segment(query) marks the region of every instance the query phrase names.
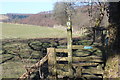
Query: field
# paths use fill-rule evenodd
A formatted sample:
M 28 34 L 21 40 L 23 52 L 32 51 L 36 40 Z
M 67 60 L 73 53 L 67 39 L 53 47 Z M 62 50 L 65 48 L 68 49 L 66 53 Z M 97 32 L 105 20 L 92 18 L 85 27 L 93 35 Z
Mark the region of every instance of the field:
M 17 78 L 21 75 L 26 71 L 24 67 L 27 66 L 31 65 L 35 63 L 40 60 L 43 54 L 43 52 L 45 53 L 47 47 L 55 46 L 56 44 L 57 43 L 53 42 L 57 40 L 43 39 L 41 41 L 41 38 L 65 38 L 66 36 L 66 30 L 64 30 L 57 28 L 53 28 L 37 26 L 30 25 L 14 24 L 0 23 L 0 29 L 1 33 L 0 33 L 2 41 L 2 51 L 0 51 L 0 59 L 3 61 L 0 61 L 0 66 L 2 66 L 2 78 Z M 33 50 L 28 46 L 28 42 L 35 43 L 37 44 L 42 43 L 42 45 L 38 45 L 39 48 L 40 46 L 40 51 L 34 50 Z M 20 55 L 25 62 L 22 62 L 22 61 L 19 56 Z M 34 39 L 39 39 L 35 41 Z M 30 40 L 31 39 L 33 40 Z
M 2 24 L 1 28 L 2 26 L 2 37 L 3 39 L 18 38 L 26 39 L 35 38 L 55 38 L 66 37 L 66 30 L 63 30 L 54 28 L 44 27 L 38 26 L 28 25 L 16 24 L 12 24 L 0 23 L 1 24 Z
M 25 71 L 25 66 L 31 65 L 37 62 L 41 57 L 41 52 L 39 51 L 35 51 L 31 49 L 29 48 L 31 47 L 28 47 L 27 43 L 19 42 L 14 41 L 16 42 L 3 43 L 5 42 L 3 41 L 2 49 L 2 53 L 0 53 L 1 56 L 2 54 L 2 61 L 0 62 L 0 66 L 2 66 L 2 77 L 5 78 L 17 78 L 21 76 L 19 75 L 22 75 L 26 70 Z M 19 56 L 20 54 L 21 58 Z M 22 61 L 23 60 L 25 61 Z
M 0 57 L 3 60 L 1 61 L 0 62 L 0 66 L 2 66 L 2 78 L 17 78 L 21 76 L 26 70 L 25 71 L 25 66 L 29 66 L 36 63 L 38 61 L 47 53 L 46 51 L 48 47 L 54 47 L 62 45 L 66 45 L 66 30 L 64 30 L 57 28 L 53 28 L 37 26 L 30 25 L 14 24 L 0 23 L 0 28 L 2 31 L 2 47 L 2 51 L 0 51 L 0 55 L 2 55 L 2 57 Z M 33 49 L 27 44 L 30 43 L 31 43 L 33 47 L 37 48 L 35 49 Z M 79 40 L 74 39 L 77 41 Z M 74 36 L 76 36 L 75 34 Z M 22 57 L 22 61 L 21 59 Z

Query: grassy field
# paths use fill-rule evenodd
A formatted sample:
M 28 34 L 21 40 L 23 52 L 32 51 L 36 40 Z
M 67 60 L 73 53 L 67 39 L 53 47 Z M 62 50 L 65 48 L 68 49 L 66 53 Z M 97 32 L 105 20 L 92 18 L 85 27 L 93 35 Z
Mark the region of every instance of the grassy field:
M 24 66 L 29 66 L 33 64 L 34 64 L 41 59 L 43 53 L 40 51 L 42 50 L 46 51 L 48 45 L 49 48 L 50 47 L 55 45 L 58 44 L 54 42 L 57 40 L 45 40 L 45 39 L 40 41 L 39 39 L 38 42 L 38 46 L 36 43 L 36 47 L 41 47 L 39 51 L 32 50 L 28 45 L 29 39 L 40 38 L 63 38 L 67 36 L 66 31 L 58 28 L 53 28 L 37 26 L 30 25 L 14 24 L 0 23 L 0 28 L 1 34 L 0 32 L 1 38 L 2 40 L 3 38 L 2 47 L 2 52 L 0 49 L 0 59 L 3 61 L 0 61 L 0 66 L 2 66 L 2 78 L 17 78 L 21 76 L 26 70 L 25 70 Z M 18 40 L 18 41 L 13 41 L 10 42 L 9 39 L 11 40 L 11 39 L 15 40 L 13 39 L 16 38 L 24 39 L 23 40 L 22 42 L 19 42 L 19 39 Z M 23 60 L 28 60 L 28 62 L 22 62 L 19 57 L 18 54 L 22 56 Z M 61 40 L 60 42 L 63 46 L 63 42 L 65 45 L 65 43 L 64 39 L 63 41 Z M 41 41 L 42 45 L 39 45 Z M 7 41 L 5 40 L 3 39 L 7 39 Z M 24 40 L 25 40 L 26 40 L 25 43 Z M 34 41 L 35 40 L 31 41 L 34 42 Z M 2 58 L 1 56 L 2 54 Z M 43 43 L 44 42 L 46 43 Z M 48 43 L 49 42 L 51 43 Z
M 63 30 L 58 29 L 54 28 L 46 27 L 37 26 L 29 25 L 16 24 L 12 24 L 0 23 L 1 26 L 2 24 L 1 28 L 2 26 L 2 38 L 4 39 L 9 38 L 7 39 L 12 38 L 21 38 L 25 39 L 34 38 L 55 38 L 66 37 L 66 29 L 65 31 Z
M 27 43 L 13 42 L 14 43 L 10 42 L 10 43 L 2 45 L 3 49 L 2 47 L 3 50 L 1 54 L 0 52 L 0 56 L 3 56 L 0 58 L 2 58 L 0 62 L 0 66 L 2 66 L 2 78 L 17 78 L 21 76 L 24 72 L 26 72 L 25 68 L 23 67 L 28 66 L 29 66 L 36 63 L 36 62 L 40 60 L 42 52 L 41 54 L 40 51 L 35 51 L 31 49 L 29 48 L 31 47 L 28 47 Z M 19 55 L 21 56 L 22 60 L 20 59 Z

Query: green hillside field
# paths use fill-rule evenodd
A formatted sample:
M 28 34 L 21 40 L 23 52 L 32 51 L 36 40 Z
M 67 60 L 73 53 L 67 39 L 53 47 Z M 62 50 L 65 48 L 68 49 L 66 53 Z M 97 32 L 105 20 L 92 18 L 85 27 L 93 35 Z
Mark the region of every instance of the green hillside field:
M 1 27 L 0 25 L 0 28 L 2 32 L 2 36 L 1 34 L 2 37 L 0 38 L 4 39 L 19 38 L 25 39 L 36 38 L 57 38 L 66 37 L 66 30 L 57 29 L 57 28 L 44 27 L 32 25 L 28 25 L 24 24 L 25 25 L 21 24 L 12 24 L 4 23 L 0 23 Z

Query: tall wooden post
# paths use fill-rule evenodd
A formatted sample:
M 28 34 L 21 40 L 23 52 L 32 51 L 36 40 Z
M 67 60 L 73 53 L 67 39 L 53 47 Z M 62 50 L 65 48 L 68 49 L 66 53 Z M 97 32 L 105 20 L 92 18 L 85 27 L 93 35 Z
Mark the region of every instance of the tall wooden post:
M 69 77 L 72 77 L 73 76 L 72 63 L 72 23 L 70 17 L 69 18 L 67 24 L 67 42 L 68 56 L 68 62 L 69 70 L 68 68 L 69 72 Z
M 96 31 L 94 27 L 92 28 L 93 32 L 93 40 L 91 44 L 91 45 L 95 42 L 96 38 Z
M 48 64 L 49 72 L 51 76 L 49 76 L 49 79 L 52 80 L 56 80 L 57 76 L 56 73 L 57 75 L 56 64 L 56 55 L 55 48 L 47 48 L 48 58 Z

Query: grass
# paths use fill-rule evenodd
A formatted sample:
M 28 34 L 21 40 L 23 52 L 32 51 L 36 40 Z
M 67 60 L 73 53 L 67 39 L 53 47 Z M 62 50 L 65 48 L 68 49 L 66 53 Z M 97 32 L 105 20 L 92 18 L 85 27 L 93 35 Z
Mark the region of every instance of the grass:
M 21 76 L 26 70 L 25 70 L 24 66 L 31 66 L 31 65 L 36 63 L 41 57 L 40 58 L 41 54 L 40 51 L 36 51 L 32 50 L 28 47 L 27 43 L 23 43 L 16 42 L 12 43 L 8 43 L 7 45 L 7 43 L 2 46 L 3 48 L 4 49 L 8 51 L 4 53 L 3 54 L 1 50 L 0 56 L 2 59 L 0 62 L 0 66 L 2 66 L 2 78 L 17 78 Z M 21 62 L 23 61 L 18 57 L 18 54 L 20 54 L 22 58 L 25 62 Z M 19 48 L 20 48 L 20 50 L 16 50 Z
M 0 26 L 2 29 L 2 39 L 6 39 L 7 37 L 7 39 L 14 38 L 21 38 L 25 39 L 34 38 L 55 38 L 66 37 L 66 31 L 60 29 L 47 27 L 36 26 L 32 25 L 26 25 L 18 24 L 14 24 L 0 23 L 0 25 L 3 25 L 1 26 Z
M 13 57 L 13 56 L 9 54 L 5 54 L 1 56 L 3 57 L 2 61 L 7 61 L 1 64 L 0 65 L 1 67 L 2 65 L 2 78 L 18 78 L 25 72 L 26 72 L 25 68 L 23 67 L 27 66 L 31 66 L 31 65 L 36 63 L 36 62 L 40 60 L 38 59 L 33 59 L 23 58 L 25 60 L 26 59 L 26 62 L 23 62 L 16 56 L 15 55 L 13 59 L 9 60 L 6 59 L 9 59 L 11 57 Z M 33 55 L 35 58 L 36 56 L 38 57 L 39 57 L 39 55 L 37 56 L 38 55 L 35 53 Z M 23 53 L 26 54 L 23 56 L 30 56 L 30 55 L 26 53 L 27 54 Z M 20 53 L 21 55 L 23 54 L 21 53 Z
M 24 67 L 22 62 L 9 61 L 1 65 L 3 66 L 2 73 L 3 74 L 2 77 L 5 78 L 17 78 L 21 76 L 25 71 Z M 12 64 L 12 65 L 11 66 L 11 64 Z

